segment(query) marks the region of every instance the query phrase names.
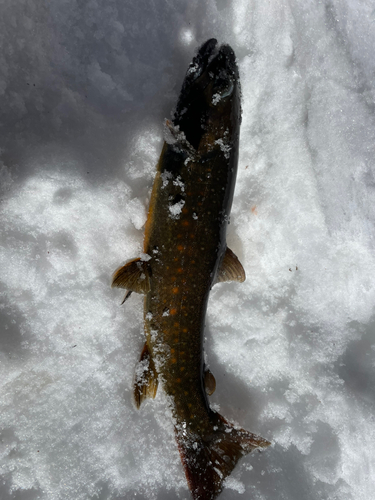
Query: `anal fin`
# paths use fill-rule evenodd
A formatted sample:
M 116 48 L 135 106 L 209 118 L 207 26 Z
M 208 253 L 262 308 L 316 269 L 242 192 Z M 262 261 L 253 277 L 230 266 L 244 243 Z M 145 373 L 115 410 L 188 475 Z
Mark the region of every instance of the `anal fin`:
M 136 366 L 134 380 L 133 392 L 135 404 L 138 410 L 143 400 L 147 398 L 155 398 L 158 385 L 158 378 L 154 363 L 150 354 L 148 346 L 146 342 L 142 351 L 140 359 Z
M 204 382 L 205 390 L 206 392 L 209 396 L 213 394 L 216 388 L 216 381 L 214 376 L 211 371 L 207 368 L 205 368 L 204 375 Z
M 116 270 L 113 276 L 112 287 L 124 288 L 132 292 L 147 294 L 150 289 L 150 270 L 148 262 L 141 260 L 141 257 L 130 261 Z M 130 294 L 125 297 L 128 298 Z
M 233 251 L 227 248 L 220 266 L 217 272 L 215 283 L 230 281 L 236 281 L 241 282 L 245 281 L 246 277 L 243 267 L 238 258 Z

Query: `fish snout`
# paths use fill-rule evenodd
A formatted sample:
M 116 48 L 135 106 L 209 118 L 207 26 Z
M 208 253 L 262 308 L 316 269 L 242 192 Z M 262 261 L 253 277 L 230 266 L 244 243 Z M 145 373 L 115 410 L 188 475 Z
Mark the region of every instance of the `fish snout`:
M 212 38 L 205 42 L 200 48 L 190 65 L 184 80 L 174 116 L 173 123 L 184 135 L 193 148 L 197 150 L 204 134 L 208 132 L 212 125 L 229 119 L 232 114 L 233 105 L 237 109 L 239 77 L 235 54 L 229 45 L 219 46 L 216 39 Z
M 220 49 L 217 55 L 213 60 L 209 68 L 209 73 L 211 74 L 212 84 L 211 92 L 212 96 L 211 104 L 216 105 L 220 100 L 225 99 L 233 94 L 236 85 L 238 85 L 239 77 L 238 69 L 234 52 L 229 45 L 223 45 Z

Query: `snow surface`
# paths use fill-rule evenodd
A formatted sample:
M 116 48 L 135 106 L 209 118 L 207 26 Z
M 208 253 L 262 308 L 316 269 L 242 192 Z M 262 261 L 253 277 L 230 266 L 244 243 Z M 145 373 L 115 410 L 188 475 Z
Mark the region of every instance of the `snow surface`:
M 172 424 L 162 391 L 138 412 L 131 404 L 132 375 L 143 344 L 141 297 L 134 295 L 120 308 L 123 293 L 110 288 L 111 275 L 118 266 L 142 252 L 143 228 L 156 164 L 162 145 L 163 121 L 170 116 L 194 50 L 210 36 L 231 44 L 237 54 L 242 82 L 243 110 L 238 177 L 227 242 L 243 263 L 248 278 L 243 284 L 226 283 L 215 286 L 210 297 L 206 331 L 206 353 L 218 387 L 210 402 L 226 417 L 274 443 L 264 452 L 246 456 L 229 479 L 221 500 L 367 500 L 373 497 L 375 454 L 375 312 L 375 117 L 375 12 L 373 0 L 225 0 L 125 1 L 109 0 L 32 2 L 5 0 L 0 3 L 1 197 L 1 285 L 0 500 L 121 500 L 166 500 L 190 498 L 174 438 Z

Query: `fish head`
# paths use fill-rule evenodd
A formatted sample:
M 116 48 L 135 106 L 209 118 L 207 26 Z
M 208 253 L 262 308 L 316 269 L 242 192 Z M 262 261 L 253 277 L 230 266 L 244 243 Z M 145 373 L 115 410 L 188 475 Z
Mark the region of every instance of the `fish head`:
M 239 73 L 234 52 L 229 45 L 218 46 L 217 39 L 210 39 L 202 45 L 189 67 L 184 80 L 174 116 L 173 123 L 184 135 L 187 141 L 197 152 L 202 153 L 208 152 L 216 145 L 227 145 L 228 150 L 233 147 L 238 140 L 241 115 Z

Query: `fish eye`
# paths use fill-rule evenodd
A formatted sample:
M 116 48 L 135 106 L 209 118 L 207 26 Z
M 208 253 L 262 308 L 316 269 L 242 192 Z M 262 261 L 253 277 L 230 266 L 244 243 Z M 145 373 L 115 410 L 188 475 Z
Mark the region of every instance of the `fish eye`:
M 230 96 L 233 92 L 234 88 L 234 82 L 233 78 L 229 75 L 228 74 L 224 74 L 219 76 L 214 84 L 213 88 L 213 92 L 218 98 L 219 96 L 220 100 Z
M 226 86 L 221 90 L 221 98 L 225 98 L 231 95 L 233 91 L 234 87 L 234 84 L 232 79 L 229 79 Z

